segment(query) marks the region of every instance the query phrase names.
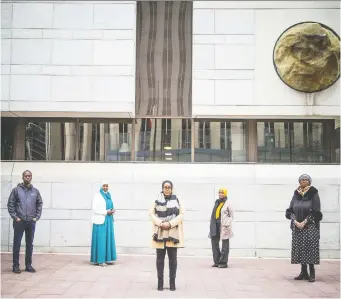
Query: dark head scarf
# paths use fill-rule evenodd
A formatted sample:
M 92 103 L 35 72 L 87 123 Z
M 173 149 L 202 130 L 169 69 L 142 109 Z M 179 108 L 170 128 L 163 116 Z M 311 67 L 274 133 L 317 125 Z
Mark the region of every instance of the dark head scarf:
M 173 184 L 170 180 L 166 180 L 162 182 L 162 191 L 163 189 L 165 184 L 169 184 L 171 187 L 171 196 L 172 194 L 173 188 Z M 163 194 L 163 191 L 162 192 Z
M 162 190 L 164 187 L 164 185 L 168 183 L 171 187 L 171 191 L 173 188 L 173 184 L 170 180 L 166 180 L 162 182 Z

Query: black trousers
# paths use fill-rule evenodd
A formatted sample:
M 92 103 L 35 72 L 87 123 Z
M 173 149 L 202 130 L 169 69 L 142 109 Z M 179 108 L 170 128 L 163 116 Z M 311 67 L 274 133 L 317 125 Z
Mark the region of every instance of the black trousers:
M 170 247 L 166 247 L 163 249 L 156 249 L 156 257 L 157 277 L 159 278 L 163 278 L 164 276 L 164 263 L 166 252 L 167 250 L 167 253 L 169 261 L 169 277 L 172 278 L 176 278 L 177 264 L 177 248 Z
M 33 243 L 36 223 L 33 221 L 24 221 L 22 220 L 19 222 L 14 221 L 13 224 L 14 231 L 13 248 L 13 266 L 19 266 L 19 256 L 21 243 L 24 232 L 25 234 L 25 241 L 26 245 L 25 258 L 25 265 L 32 265 Z
M 220 251 L 220 247 L 219 245 L 220 241 L 220 235 L 212 237 L 211 236 L 211 241 L 212 249 L 214 264 L 216 264 L 227 265 L 228 261 L 229 253 L 229 239 L 225 240 L 222 240 L 222 247 Z

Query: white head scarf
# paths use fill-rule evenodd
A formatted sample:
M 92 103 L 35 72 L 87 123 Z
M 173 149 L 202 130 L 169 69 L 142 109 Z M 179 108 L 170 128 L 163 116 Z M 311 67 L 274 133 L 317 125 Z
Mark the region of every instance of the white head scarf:
M 100 187 L 102 190 L 103 185 L 108 185 L 109 188 L 109 183 L 106 181 L 102 181 Z M 108 191 L 107 190 L 107 192 L 108 192 Z

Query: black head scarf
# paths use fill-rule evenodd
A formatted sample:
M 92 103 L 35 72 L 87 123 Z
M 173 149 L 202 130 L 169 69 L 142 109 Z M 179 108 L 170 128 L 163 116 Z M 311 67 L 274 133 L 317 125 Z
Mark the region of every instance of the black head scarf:
M 171 193 L 172 195 L 173 188 L 173 184 L 170 180 L 166 180 L 162 182 L 162 189 L 163 189 L 165 184 L 169 184 L 171 187 Z

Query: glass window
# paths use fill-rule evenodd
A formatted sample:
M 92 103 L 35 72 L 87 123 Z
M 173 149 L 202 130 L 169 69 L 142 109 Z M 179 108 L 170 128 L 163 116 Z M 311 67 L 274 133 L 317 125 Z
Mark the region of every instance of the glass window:
M 292 162 L 299 163 L 329 163 L 332 161 L 331 150 L 331 146 L 332 132 L 329 127 L 333 124 L 327 121 L 282 121 L 272 122 L 267 121 L 265 122 L 257 122 L 257 135 L 258 145 L 257 149 L 258 153 L 258 162 L 279 162 L 288 163 Z
M 137 129 L 136 140 L 136 161 L 151 161 L 166 162 L 170 163 L 175 162 L 191 162 L 191 121 L 188 119 L 151 119 L 138 119 L 136 122 Z
M 247 161 L 246 126 L 244 121 L 211 121 L 201 120 L 195 123 L 195 162 L 243 162 Z
M 16 118 L 8 117 L 2 117 L 1 120 L 1 160 L 13 160 L 14 158 L 14 141 L 17 123 L 17 119 Z
M 127 122 L 114 123 L 110 122 L 106 123 L 80 123 L 79 124 L 79 160 L 84 161 L 131 161 L 131 150 L 132 124 Z
M 25 138 L 26 160 L 47 160 L 58 161 L 62 160 L 69 161 L 131 161 L 131 131 L 132 127 L 131 123 L 119 123 L 81 122 L 62 122 L 52 121 L 54 122 L 38 121 L 35 120 L 26 122 Z
M 340 127 L 338 127 L 334 129 L 334 134 L 333 143 L 334 153 L 333 153 L 335 157 L 334 161 L 337 163 L 340 163 Z
M 58 161 L 62 160 L 71 161 L 76 160 L 77 145 L 76 132 L 76 124 L 71 122 L 56 122 L 34 121 L 27 121 L 25 129 L 25 146 L 26 160 L 54 160 Z

